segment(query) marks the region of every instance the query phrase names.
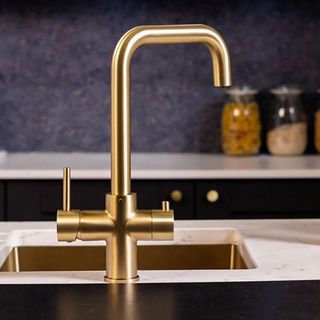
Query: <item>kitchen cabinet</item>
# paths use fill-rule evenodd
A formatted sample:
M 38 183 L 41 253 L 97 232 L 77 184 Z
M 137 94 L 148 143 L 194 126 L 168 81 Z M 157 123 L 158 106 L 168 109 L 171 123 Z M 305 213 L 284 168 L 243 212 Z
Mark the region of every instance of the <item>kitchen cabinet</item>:
M 18 180 L 16 181 L 8 181 L 6 188 L 6 200 L 1 202 L 6 203 L 7 213 L 7 220 L 12 221 L 40 221 L 55 220 L 57 209 L 62 208 L 62 182 L 55 180 Z M 136 180 L 132 182 L 132 191 L 137 193 L 138 208 L 145 209 L 161 209 L 161 201 L 166 200 L 170 201 L 174 210 L 177 219 L 190 219 L 194 218 L 193 197 L 193 183 L 182 181 L 158 181 Z M 90 209 L 95 210 L 105 208 L 105 194 L 110 191 L 110 181 L 98 180 L 73 180 L 71 187 L 71 207 L 75 209 Z M 173 190 L 179 190 L 183 195 L 179 201 L 172 201 L 171 194 Z M 2 220 L 5 220 L 3 215 Z
M 218 219 L 216 218 L 229 219 L 272 218 L 315 218 L 320 216 L 320 180 L 316 179 L 263 179 L 259 180 L 255 179 L 234 179 L 236 180 L 197 181 L 196 194 L 197 201 L 196 210 L 196 216 L 200 219 Z M 207 196 L 208 192 L 213 190 L 218 193 L 218 199 L 213 202 L 208 201 Z
M 48 181 L 9 181 L 7 184 L 7 216 L 9 221 L 31 221 L 38 220 L 42 221 L 51 220 L 55 220 L 57 210 L 62 208 L 62 181 Z M 75 180 L 72 182 L 71 195 L 71 204 L 73 209 L 99 209 L 104 208 L 104 194 L 110 189 L 109 184 L 104 181 L 78 180 L 80 181 Z
M 166 200 L 170 202 L 171 208 L 175 210 L 175 219 L 195 219 L 195 202 L 194 191 L 195 187 L 194 182 L 190 181 L 182 181 L 177 180 L 173 181 L 159 181 L 159 202 L 155 208 L 161 207 L 161 201 Z
M 320 216 L 320 179 L 236 179 L 178 180 L 132 180 L 132 191 L 138 193 L 138 208 L 145 209 L 161 209 L 161 201 L 168 200 L 175 211 L 175 219 L 233 219 L 294 218 L 315 218 Z M 62 207 L 62 182 L 58 180 L 9 180 L 0 183 L 0 219 L 12 221 L 55 220 L 56 216 L 56 210 Z M 110 181 L 100 180 L 72 180 L 71 201 L 72 208 L 79 209 L 99 209 L 104 208 L 104 194 L 110 191 Z
M 0 182 L 0 221 L 1 221 L 5 220 L 6 216 L 6 209 L 5 192 L 5 184 Z
M 230 204 L 230 194 L 229 185 L 228 181 L 217 181 L 212 180 L 208 181 L 196 181 L 196 217 L 200 219 L 222 219 L 229 218 Z M 210 192 L 215 192 L 217 196 L 213 199 L 209 198 Z

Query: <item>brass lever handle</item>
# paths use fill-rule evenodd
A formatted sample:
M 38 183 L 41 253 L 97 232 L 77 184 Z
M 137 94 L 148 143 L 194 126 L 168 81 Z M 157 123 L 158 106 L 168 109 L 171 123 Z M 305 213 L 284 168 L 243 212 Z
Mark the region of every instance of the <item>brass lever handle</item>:
M 169 201 L 162 201 L 162 210 L 165 211 L 170 211 L 170 205 Z
M 71 172 L 71 168 L 67 167 L 66 166 L 63 170 L 63 210 L 66 211 L 70 211 L 70 186 Z

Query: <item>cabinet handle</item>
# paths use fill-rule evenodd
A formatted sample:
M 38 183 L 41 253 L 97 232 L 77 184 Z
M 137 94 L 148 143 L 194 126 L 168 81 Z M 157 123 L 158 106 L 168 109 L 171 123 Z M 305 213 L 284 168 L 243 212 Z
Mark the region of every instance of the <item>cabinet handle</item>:
M 206 198 L 208 202 L 213 203 L 217 202 L 219 198 L 219 194 L 218 191 L 214 190 L 209 190 L 206 195 Z
M 170 195 L 170 197 L 172 201 L 177 203 L 182 201 L 183 197 L 183 193 L 179 190 L 173 190 Z

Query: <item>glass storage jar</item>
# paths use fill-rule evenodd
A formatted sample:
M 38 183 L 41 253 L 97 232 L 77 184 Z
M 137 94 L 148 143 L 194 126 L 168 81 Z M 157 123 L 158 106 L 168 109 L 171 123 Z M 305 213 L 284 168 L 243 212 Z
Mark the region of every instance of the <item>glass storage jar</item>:
M 314 117 L 314 141 L 315 147 L 317 152 L 320 153 L 320 102 L 319 100 Z M 320 94 L 320 89 L 317 90 L 318 94 Z
M 241 87 L 233 87 L 227 90 L 228 99 L 224 107 L 222 115 L 222 145 L 224 153 L 231 155 L 252 155 L 258 153 L 261 145 L 261 139 L 260 135 L 261 131 L 260 115 L 258 103 L 255 99 L 255 95 L 258 91 L 246 86 Z
M 271 113 L 270 115 L 269 128 L 267 135 L 267 146 L 270 153 L 274 155 L 299 155 L 304 153 L 307 145 L 307 118 L 300 98 L 301 90 L 295 87 L 282 86 L 271 90 L 271 92 L 275 97 Z

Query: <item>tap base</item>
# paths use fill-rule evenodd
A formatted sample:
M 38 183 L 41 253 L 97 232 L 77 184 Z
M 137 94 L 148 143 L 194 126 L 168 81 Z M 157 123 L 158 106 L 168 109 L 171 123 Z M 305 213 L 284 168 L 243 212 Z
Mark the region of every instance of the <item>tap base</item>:
M 104 276 L 105 283 L 106 282 L 111 284 L 115 283 L 113 284 L 120 283 L 118 284 L 133 283 L 137 283 L 139 280 L 139 276 L 133 277 L 135 278 L 125 279 L 119 279 L 109 278 L 108 276 Z

